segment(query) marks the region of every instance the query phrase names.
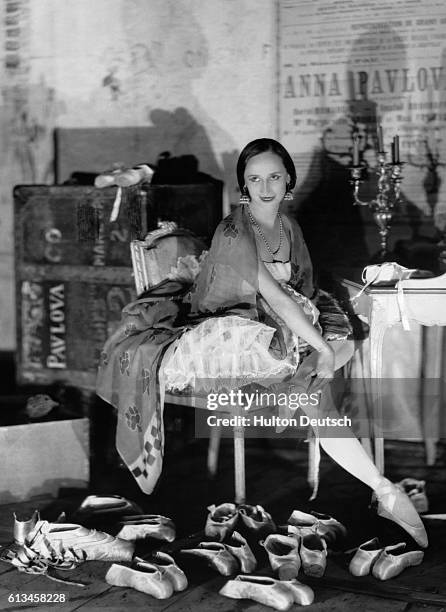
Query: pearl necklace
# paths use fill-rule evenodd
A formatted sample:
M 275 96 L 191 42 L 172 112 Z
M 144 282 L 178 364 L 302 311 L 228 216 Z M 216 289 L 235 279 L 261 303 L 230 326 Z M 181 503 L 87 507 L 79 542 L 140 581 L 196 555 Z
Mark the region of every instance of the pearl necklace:
M 262 230 L 259 224 L 254 217 L 251 212 L 249 205 L 246 205 L 249 218 L 251 222 L 255 227 L 259 233 L 260 236 L 263 240 L 267 249 L 273 260 L 275 259 L 274 257 L 280 250 L 282 245 L 283 239 L 283 226 L 282 217 L 279 211 L 277 214 L 279 221 L 279 244 L 276 250 L 273 251 Z

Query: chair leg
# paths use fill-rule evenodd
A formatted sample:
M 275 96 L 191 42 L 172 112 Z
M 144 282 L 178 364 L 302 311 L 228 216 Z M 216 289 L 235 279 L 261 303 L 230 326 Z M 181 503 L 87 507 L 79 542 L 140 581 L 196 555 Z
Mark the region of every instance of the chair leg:
M 245 451 L 244 428 L 245 427 L 237 425 L 233 427 L 234 445 L 234 464 L 235 486 L 235 504 L 242 504 L 246 502 L 246 492 L 245 469 Z M 239 408 L 236 412 L 237 415 L 242 415 L 243 408 Z
M 208 448 L 207 462 L 207 466 L 208 472 L 209 477 L 214 478 L 217 473 L 219 452 L 221 437 L 221 432 L 220 427 L 211 427 L 210 430 L 210 436 Z

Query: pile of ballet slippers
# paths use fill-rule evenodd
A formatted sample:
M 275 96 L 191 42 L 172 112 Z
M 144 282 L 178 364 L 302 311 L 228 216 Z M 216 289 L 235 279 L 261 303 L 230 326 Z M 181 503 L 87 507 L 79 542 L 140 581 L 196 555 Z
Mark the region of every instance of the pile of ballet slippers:
M 89 495 L 73 515 L 78 522 L 68 522 L 63 512 L 55 522 L 41 520 L 39 512 L 35 511 L 30 519 L 21 521 L 14 513 L 13 542 L 0 550 L 0 560 L 10 563 L 22 572 L 45 575 L 55 581 L 85 586 L 81 583 L 62 579 L 55 571 L 73 570 L 86 561 L 101 561 L 113 563 L 106 573 L 106 581 L 111 585 L 135 588 L 158 598 L 170 597 L 173 592 L 183 590 L 187 587 L 187 578 L 172 557 L 162 551 L 153 551 L 147 560 L 134 555 L 137 542 L 152 540 L 171 542 L 176 538 L 175 525 L 170 518 L 155 514 L 143 514 L 141 509 L 134 503 L 118 495 L 104 496 Z M 82 522 L 87 523 L 105 521 L 115 535 L 85 526 Z
M 286 526 L 278 528 L 269 513 L 260 505 L 253 506 L 246 504 L 223 503 L 217 506 L 209 506 L 204 532 L 208 539 L 199 543 L 196 547 L 182 550 L 182 554 L 190 554 L 201 558 L 211 567 L 224 576 L 231 576 L 237 572 L 242 572 L 226 583 L 219 591 L 224 596 L 236 599 L 250 599 L 278 610 L 286 610 L 295 603 L 302 605 L 310 605 L 314 599 L 313 589 L 298 580 L 298 576 L 301 570 L 306 575 L 315 578 L 320 577 L 325 573 L 327 554 L 327 543 L 331 547 L 346 536 L 346 528 L 338 521 L 329 515 L 314 513 L 308 514 L 297 510 L 293 511 Z M 276 577 L 250 574 L 257 569 L 257 560 L 248 541 L 256 541 L 266 552 L 272 572 Z
M 406 551 L 406 543 L 402 542 L 394 545 L 385 546 L 380 543 L 378 538 L 375 537 L 359 546 L 349 564 L 349 571 L 354 576 L 361 577 L 371 574 L 376 578 L 383 581 L 388 580 L 399 575 L 408 567 L 420 565 L 424 557 L 424 552 L 419 550 Z
M 155 549 L 143 556 L 136 553 L 138 543 L 173 542 L 177 536 L 174 522 L 164 515 L 146 514 L 135 503 L 117 495 L 103 496 L 89 495 L 71 517 L 74 522 L 68 522 L 64 513 L 54 522 L 42 520 L 36 510 L 28 520 L 19 520 L 14 513 L 13 543 L 0 549 L 0 561 L 8 562 L 22 572 L 45 575 L 56 581 L 84 586 L 84 584 L 63 579 L 57 572 L 72 570 L 88 560 L 111 562 L 105 573 L 105 582 L 116 587 L 132 588 L 157 599 L 166 599 L 188 587 L 188 578 L 175 559 L 177 553 Z M 325 575 L 328 550 L 345 549 L 346 529 L 335 517 L 324 514 L 294 510 L 285 525 L 278 527 L 268 512 L 261 505 L 223 503 L 209 506 L 204 531 L 205 538 L 193 547 L 177 550 L 182 559 L 193 556 L 229 579 L 218 592 L 222 595 L 234 599 L 249 599 L 278 610 L 288 610 L 293 604 L 310 605 L 314 600 L 314 591 L 299 579 L 302 574 L 313 579 Z M 371 575 L 380 580 L 387 580 L 400 574 L 404 569 L 421 564 L 424 553 L 418 550 L 406 550 L 405 542 L 386 547 L 376 537 L 356 548 L 348 569 L 353 576 Z M 265 575 L 257 570 L 260 558 L 269 565 Z M 107 531 L 96 529 L 103 524 Z

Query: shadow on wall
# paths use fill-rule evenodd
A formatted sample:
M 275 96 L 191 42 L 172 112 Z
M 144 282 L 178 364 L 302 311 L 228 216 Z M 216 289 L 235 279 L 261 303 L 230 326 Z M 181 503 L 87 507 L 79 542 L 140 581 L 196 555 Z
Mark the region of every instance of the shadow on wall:
M 314 153 L 307 176 L 300 190 L 304 195 L 296 214 L 304 232 L 315 266 L 328 272 L 337 266 L 354 264 L 360 266 L 367 264 L 374 253 L 369 250 L 367 236 L 371 233 L 379 234 L 369 208 L 354 206 L 348 166 L 352 163 L 353 138 L 358 136 L 360 144 L 360 159 L 365 166 L 364 179 L 360 194 L 362 200 L 370 200 L 376 195 L 377 183 L 376 167 L 377 125 L 384 123 L 385 113 L 378 114 L 379 88 L 372 78 L 372 70 L 368 68 L 365 50 L 370 43 L 370 37 L 377 37 L 377 31 L 371 29 L 356 39 L 351 48 L 346 77 L 348 96 L 346 103 L 348 110 L 346 114 L 325 127 L 321 136 L 321 147 Z M 399 80 L 407 66 L 406 47 L 398 33 L 390 27 L 383 26 L 379 33 L 381 49 L 385 49 L 389 69 L 393 70 Z M 403 202 L 398 212 L 406 225 L 405 238 L 414 239 L 419 238 L 423 214 L 405 194 L 401 193 Z M 321 99 L 320 106 L 330 106 L 327 100 Z M 397 82 L 397 87 L 401 97 L 401 82 Z M 314 187 L 314 176 L 318 176 L 318 182 Z
M 59 129 L 56 134 L 57 160 L 57 171 L 58 183 L 67 180 L 73 172 L 101 172 L 117 163 L 129 166 L 145 163 L 155 165 L 159 158 L 169 152 L 172 157 L 193 156 L 198 160 L 198 169 L 216 179 L 223 179 L 223 173 L 205 128 L 197 121 L 187 109 L 180 107 L 171 112 L 158 108 L 153 110 L 150 115 L 153 125 L 149 127 L 121 127 L 66 129 Z M 225 168 L 227 162 L 225 156 Z
M 214 87 L 214 83 L 209 83 L 208 67 L 211 60 L 216 61 L 210 51 L 216 41 L 211 42 L 197 15 L 197 8 L 190 3 L 177 0 L 166 0 L 155 7 L 149 7 L 146 0 L 129 0 L 121 6 L 122 41 L 112 41 L 101 58 L 103 78 L 91 97 L 90 102 L 96 110 L 95 114 L 100 116 L 104 109 L 107 115 L 104 121 L 110 125 L 142 125 L 149 121 L 153 124 L 147 133 L 155 141 L 149 155 L 132 161 L 137 164 L 143 160 L 154 162 L 162 151 L 170 151 L 172 156 L 195 155 L 199 161 L 200 170 L 224 182 L 229 200 L 234 201 L 235 167 L 226 161 L 228 156 L 233 158 L 234 141 L 231 135 L 221 128 L 216 114 L 210 115 L 207 106 L 196 93 L 204 84 L 207 89 Z M 225 159 L 217 159 L 211 145 L 211 141 Z M 173 110 L 176 101 L 179 107 Z

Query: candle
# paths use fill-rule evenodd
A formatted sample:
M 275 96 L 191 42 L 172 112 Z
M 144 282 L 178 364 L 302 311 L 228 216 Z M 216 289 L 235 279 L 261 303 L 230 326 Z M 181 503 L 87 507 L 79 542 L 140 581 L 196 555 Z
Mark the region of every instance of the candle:
M 394 148 L 393 146 L 394 152 L 394 163 L 398 163 L 400 162 L 399 151 L 399 137 L 400 136 L 396 135 L 393 140 Z
M 377 130 L 378 144 L 378 151 L 379 153 L 384 152 L 383 139 L 383 132 L 382 127 L 383 126 L 379 125 Z
M 353 142 L 353 166 L 359 166 L 359 140 L 357 135 L 355 135 Z

